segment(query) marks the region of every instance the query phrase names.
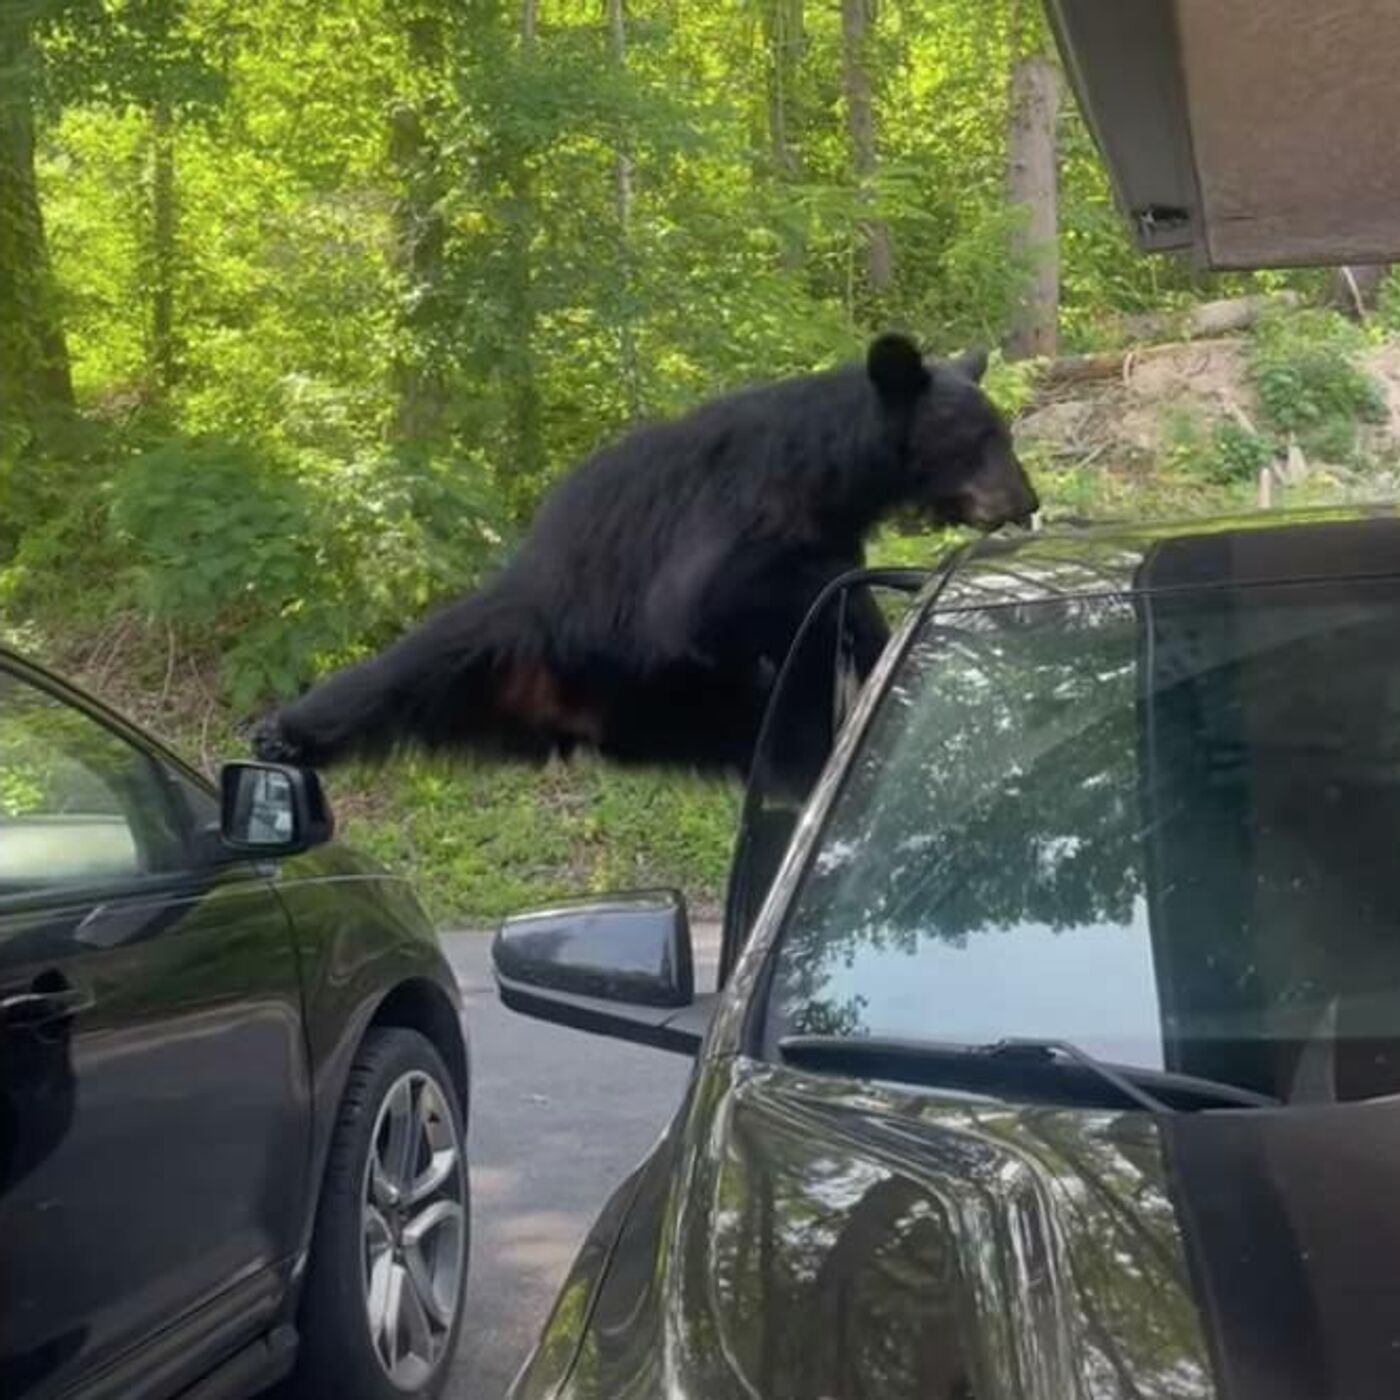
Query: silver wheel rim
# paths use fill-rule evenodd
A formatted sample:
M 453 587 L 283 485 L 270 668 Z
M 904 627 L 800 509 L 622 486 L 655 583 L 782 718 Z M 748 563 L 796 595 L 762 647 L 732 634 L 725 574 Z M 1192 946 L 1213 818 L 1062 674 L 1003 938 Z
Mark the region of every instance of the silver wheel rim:
M 399 1077 L 385 1095 L 376 1118 L 361 1191 L 362 1282 L 372 1346 L 385 1373 L 395 1386 L 407 1391 L 419 1389 L 440 1365 L 450 1340 L 460 1302 L 465 1270 L 466 1220 L 464 1162 L 456 1124 L 443 1091 L 430 1074 L 414 1070 Z

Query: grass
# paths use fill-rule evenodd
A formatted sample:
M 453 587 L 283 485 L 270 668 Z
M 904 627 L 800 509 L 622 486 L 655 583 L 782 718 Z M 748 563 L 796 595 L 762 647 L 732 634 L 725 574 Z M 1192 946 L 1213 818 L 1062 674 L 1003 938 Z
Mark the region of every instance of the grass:
M 721 900 L 739 808 L 739 792 L 735 786 L 672 774 L 611 770 L 597 761 L 584 761 L 537 770 L 515 765 L 408 763 L 397 770 L 332 778 L 332 801 L 344 814 L 342 835 L 389 865 L 412 873 L 435 918 L 460 922 L 487 921 L 526 906 L 567 895 L 666 885 L 682 888 L 694 910 L 711 911 Z

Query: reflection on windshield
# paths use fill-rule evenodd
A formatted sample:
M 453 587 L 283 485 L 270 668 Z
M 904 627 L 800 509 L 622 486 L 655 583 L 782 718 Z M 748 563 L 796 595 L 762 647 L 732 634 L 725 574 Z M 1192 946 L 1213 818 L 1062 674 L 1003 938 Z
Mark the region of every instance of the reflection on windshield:
M 885 1035 L 983 1043 L 1014 1035 L 1068 1039 L 1104 1059 L 1225 1079 L 1293 1102 L 1362 1097 L 1393 1090 L 1400 1078 L 1392 1031 L 1400 1005 L 1400 871 L 1392 852 L 1400 811 L 1400 598 L 1393 586 L 1372 584 L 1057 601 L 932 617 L 877 717 L 819 845 L 783 937 L 770 1017 L 770 1044 L 787 1032 Z

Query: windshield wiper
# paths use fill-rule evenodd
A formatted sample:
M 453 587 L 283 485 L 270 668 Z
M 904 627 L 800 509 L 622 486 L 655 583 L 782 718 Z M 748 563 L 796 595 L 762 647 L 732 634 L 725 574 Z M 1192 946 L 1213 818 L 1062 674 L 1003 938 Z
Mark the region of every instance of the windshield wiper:
M 1192 1109 L 1277 1107 L 1278 1099 L 1228 1083 L 1185 1074 L 1103 1062 L 1070 1042 L 1051 1039 L 1007 1039 L 980 1045 L 875 1037 L 820 1035 L 790 1035 L 779 1040 L 778 1049 L 784 1061 L 795 1066 L 942 1087 L 959 1087 L 996 1094 L 1011 1085 L 1054 1100 L 1073 1092 L 1076 1080 L 1097 1080 L 1131 1103 L 1158 1115 Z

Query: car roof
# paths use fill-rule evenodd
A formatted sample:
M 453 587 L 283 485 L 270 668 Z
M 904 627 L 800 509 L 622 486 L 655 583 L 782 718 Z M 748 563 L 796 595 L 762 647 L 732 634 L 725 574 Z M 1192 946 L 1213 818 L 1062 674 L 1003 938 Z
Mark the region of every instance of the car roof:
M 1400 577 L 1400 514 L 1392 506 L 1267 513 L 1179 522 L 1112 525 L 990 537 L 957 554 L 933 586 L 936 610 L 1004 605 L 1075 596 L 1162 592 L 1187 588 L 1232 588 L 1307 581 Z

